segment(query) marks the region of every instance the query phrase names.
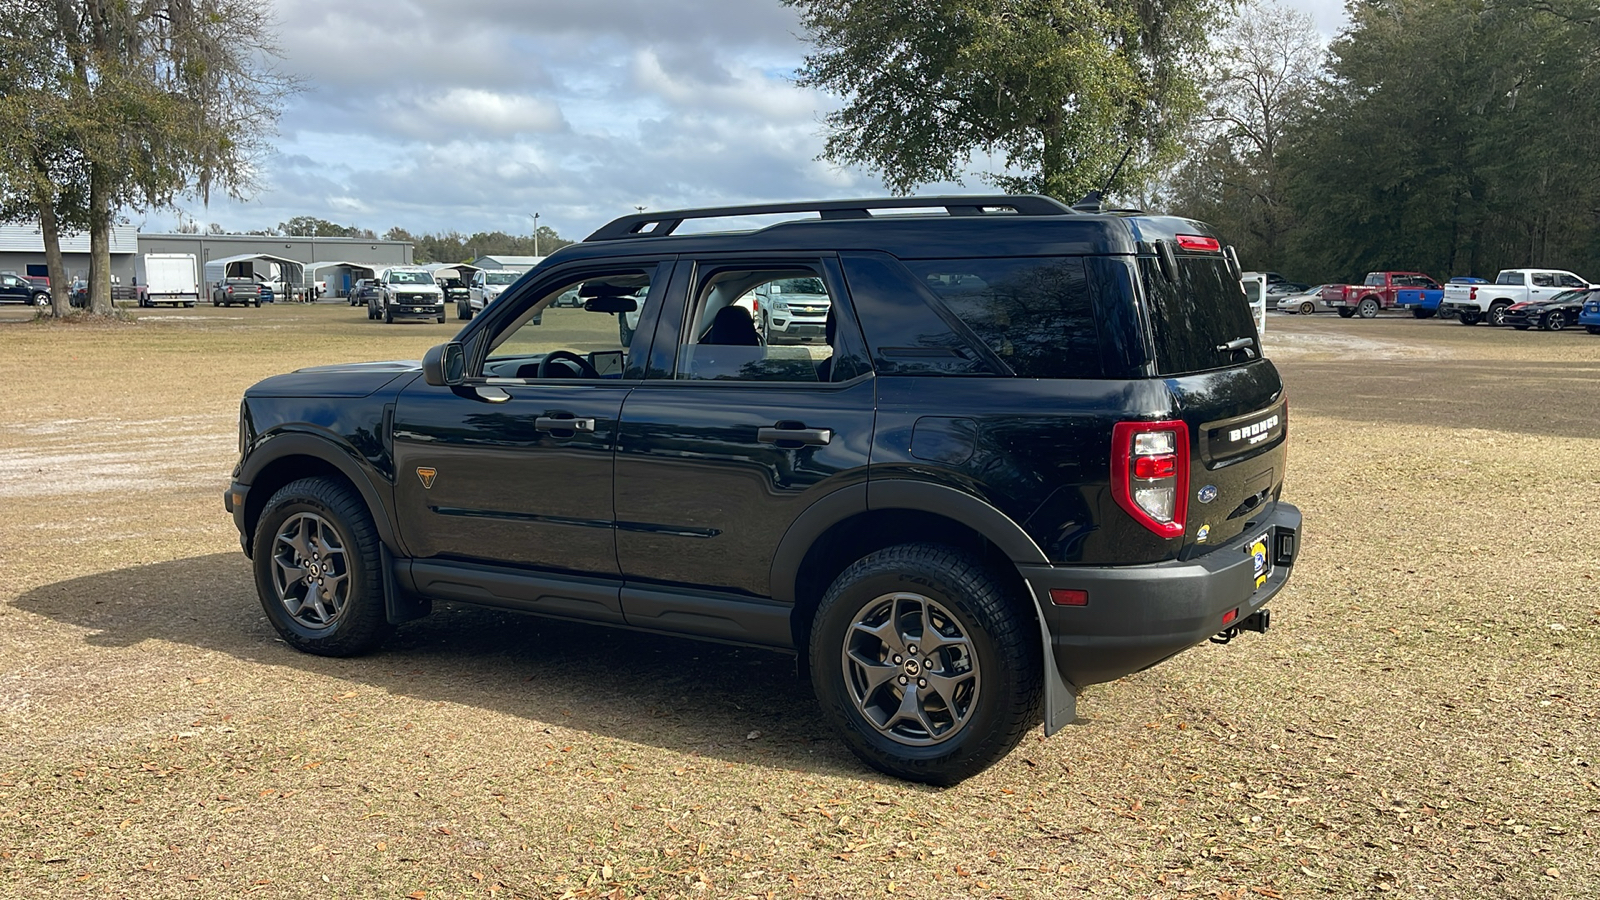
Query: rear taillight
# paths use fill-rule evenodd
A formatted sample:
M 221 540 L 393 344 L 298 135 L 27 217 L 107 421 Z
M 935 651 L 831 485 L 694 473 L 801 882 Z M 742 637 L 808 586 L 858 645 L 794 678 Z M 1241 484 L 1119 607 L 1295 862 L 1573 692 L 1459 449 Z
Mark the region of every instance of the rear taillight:
M 1181 536 L 1185 529 L 1190 462 L 1190 455 L 1187 425 L 1181 421 L 1160 422 L 1121 422 L 1113 426 L 1112 467 L 1112 483 L 1113 495 L 1118 504 L 1142 525 L 1158 535 L 1168 538 Z
M 1470 288 L 1469 293 L 1469 300 L 1474 301 L 1476 300 L 1477 288 L 1475 286 Z

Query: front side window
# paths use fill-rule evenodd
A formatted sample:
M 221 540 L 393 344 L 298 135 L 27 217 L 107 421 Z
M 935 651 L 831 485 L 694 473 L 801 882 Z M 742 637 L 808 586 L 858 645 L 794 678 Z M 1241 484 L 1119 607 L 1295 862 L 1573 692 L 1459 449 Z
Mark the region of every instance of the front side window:
M 482 375 L 491 378 L 540 379 L 565 378 L 621 378 L 626 368 L 634 334 L 649 293 L 653 269 L 597 272 L 559 284 L 534 298 L 519 303 L 523 309 L 500 329 L 492 341 L 482 367 Z M 555 302 L 564 296 L 581 301 L 576 304 Z
M 701 270 L 679 344 L 674 378 L 681 380 L 820 382 L 834 381 L 833 363 L 836 320 L 832 297 L 818 271 L 788 265 L 770 268 L 740 267 Z
M 939 300 L 1019 376 L 1038 378 L 1094 378 L 1103 375 L 1100 342 L 1083 261 L 1077 257 L 932 260 L 906 260 L 905 264 Z
M 1562 274 L 1557 276 L 1559 287 L 1579 289 L 1586 287 L 1585 283 L 1576 277 L 1568 274 Z

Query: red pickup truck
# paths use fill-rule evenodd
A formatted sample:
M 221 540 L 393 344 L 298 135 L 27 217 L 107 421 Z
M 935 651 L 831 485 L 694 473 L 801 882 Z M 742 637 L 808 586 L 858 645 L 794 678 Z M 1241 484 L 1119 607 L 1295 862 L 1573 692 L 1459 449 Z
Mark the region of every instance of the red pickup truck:
M 1426 274 L 1415 272 L 1372 272 L 1367 274 L 1362 284 L 1330 285 L 1321 290 L 1321 298 L 1325 304 L 1335 309 L 1342 318 L 1358 315 L 1363 318 L 1375 318 L 1381 309 L 1397 308 L 1397 293 L 1403 289 L 1439 290 L 1441 284 Z

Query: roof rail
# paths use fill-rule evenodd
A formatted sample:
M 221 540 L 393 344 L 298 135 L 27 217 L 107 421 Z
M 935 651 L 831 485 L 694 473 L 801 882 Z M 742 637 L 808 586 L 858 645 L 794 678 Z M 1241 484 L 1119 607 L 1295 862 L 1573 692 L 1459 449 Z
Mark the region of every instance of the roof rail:
M 1054 199 L 1039 195 L 959 195 L 953 196 L 880 198 L 749 205 L 643 213 L 619 217 L 585 238 L 585 242 L 670 236 L 685 220 L 814 212 L 828 220 L 873 218 L 873 210 L 942 208 L 951 216 L 1008 215 L 1037 216 L 1073 215 L 1076 211 Z

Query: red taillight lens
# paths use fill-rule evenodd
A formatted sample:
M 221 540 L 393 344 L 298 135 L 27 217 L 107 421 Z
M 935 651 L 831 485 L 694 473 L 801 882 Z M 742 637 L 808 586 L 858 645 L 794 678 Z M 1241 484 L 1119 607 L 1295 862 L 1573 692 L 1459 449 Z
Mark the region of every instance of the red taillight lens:
M 1149 480 L 1169 478 L 1176 476 L 1177 466 L 1177 457 L 1173 454 L 1158 456 L 1135 456 L 1133 476 L 1138 479 Z
M 1185 530 L 1190 461 L 1188 426 L 1182 421 L 1160 422 L 1124 422 L 1113 425 L 1113 442 L 1111 458 L 1113 496 L 1119 505 L 1144 527 L 1163 537 L 1169 538 L 1181 536 Z
M 1475 287 L 1470 288 L 1469 295 L 1469 300 L 1476 301 L 1477 287 L 1473 286 Z
M 1214 238 L 1195 235 L 1176 235 L 1176 242 L 1181 249 L 1193 251 L 1220 252 L 1221 248 L 1220 241 Z
M 1088 605 L 1088 591 L 1078 589 L 1050 589 L 1049 594 L 1051 600 L 1054 605 L 1083 607 Z

